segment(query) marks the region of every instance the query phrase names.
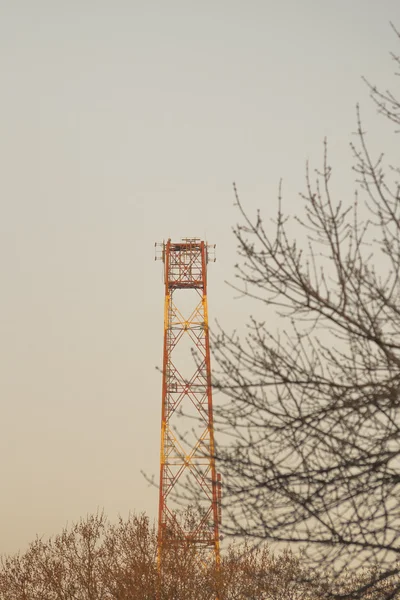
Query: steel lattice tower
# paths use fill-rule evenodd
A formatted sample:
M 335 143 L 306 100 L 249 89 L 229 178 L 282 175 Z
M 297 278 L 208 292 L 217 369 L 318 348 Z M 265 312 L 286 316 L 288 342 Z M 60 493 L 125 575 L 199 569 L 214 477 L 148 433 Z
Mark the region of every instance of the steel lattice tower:
M 209 554 L 218 569 L 220 560 L 219 533 L 221 498 L 221 477 L 217 475 L 215 465 L 213 413 L 207 299 L 207 264 L 210 260 L 215 261 L 214 254 L 215 248 L 196 238 L 184 238 L 180 243 L 172 243 L 170 239 L 166 243 L 156 244 L 156 257 L 164 262 L 165 293 L 161 436 L 159 501 L 158 546 L 159 563 L 162 567 L 163 546 L 169 525 L 177 526 L 173 497 L 178 485 L 190 486 L 196 490 L 200 508 L 199 514 L 190 525 L 178 524 L 179 534 L 182 544 L 193 543 L 202 555 Z M 190 429 L 184 433 L 183 427 Z M 181 412 L 185 417 L 179 418 Z

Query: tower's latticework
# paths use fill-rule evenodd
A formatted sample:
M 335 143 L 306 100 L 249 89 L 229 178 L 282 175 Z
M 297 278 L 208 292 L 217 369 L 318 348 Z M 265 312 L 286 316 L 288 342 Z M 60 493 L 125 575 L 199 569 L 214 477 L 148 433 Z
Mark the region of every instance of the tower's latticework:
M 158 542 L 159 559 L 162 567 L 163 550 L 169 526 L 178 527 L 178 537 L 175 543 L 193 543 L 202 555 L 210 555 L 218 569 L 220 557 L 219 552 L 219 538 L 221 482 L 215 468 L 214 433 L 207 300 L 207 263 L 214 258 L 215 248 L 196 238 L 186 238 L 178 243 L 168 242 L 156 245 L 158 258 L 164 261 L 165 294 L 161 437 Z M 182 496 L 182 490 L 195 489 L 199 510 L 194 512 L 194 517 L 183 523 L 176 519 L 174 496 Z

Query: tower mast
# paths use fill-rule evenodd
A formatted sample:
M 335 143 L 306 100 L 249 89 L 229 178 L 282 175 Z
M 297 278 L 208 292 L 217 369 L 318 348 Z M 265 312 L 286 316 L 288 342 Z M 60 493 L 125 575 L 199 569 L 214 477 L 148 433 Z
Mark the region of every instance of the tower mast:
M 220 538 L 219 534 L 221 482 L 220 476 L 216 474 L 210 354 L 207 297 L 207 263 L 214 260 L 215 247 L 195 238 L 184 238 L 181 242 L 173 243 L 169 240 L 157 245 L 156 258 L 163 260 L 165 286 L 161 434 L 158 533 L 158 554 L 161 573 L 164 548 L 169 527 L 178 528 L 178 534 L 174 544 L 194 544 L 202 557 L 207 556 L 213 560 L 218 571 L 220 560 Z M 182 489 L 195 489 L 200 510 L 188 524 L 177 521 L 174 507 L 174 497 L 180 484 Z M 185 433 L 182 426 L 191 430 Z M 181 412 L 186 418 L 178 418 Z

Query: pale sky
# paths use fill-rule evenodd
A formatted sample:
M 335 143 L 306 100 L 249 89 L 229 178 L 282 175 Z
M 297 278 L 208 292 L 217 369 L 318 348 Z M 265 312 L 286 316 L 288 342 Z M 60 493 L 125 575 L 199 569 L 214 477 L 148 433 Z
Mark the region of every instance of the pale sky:
M 261 207 L 265 217 L 273 216 L 279 179 L 283 178 L 286 211 L 302 210 L 298 192 L 303 189 L 305 160 L 320 165 L 323 136 L 328 136 L 337 191 L 342 198 L 352 198 L 350 143 L 355 126 L 355 104 L 359 101 L 372 130 L 381 131 L 361 75 L 387 88 L 394 81 L 389 51 L 399 51 L 389 20 L 400 26 L 399 0 L 279 0 L 130 1 L 80 0 L 0 0 L 0 161 L 0 270 L 2 282 L 0 322 L 0 481 L 0 554 L 23 550 L 36 534 L 47 536 L 59 532 L 63 526 L 103 507 L 111 521 L 134 510 L 156 515 L 158 491 L 147 484 L 140 471 L 157 475 L 159 468 L 161 381 L 156 368 L 161 362 L 163 326 L 163 289 L 160 263 L 154 263 L 154 241 L 196 236 L 217 244 L 217 262 L 209 267 L 209 314 L 230 328 L 245 321 L 246 307 L 223 281 L 231 278 L 236 257 L 231 229 L 237 218 L 231 184 L 236 181 L 248 211 Z M 388 151 L 398 149 L 393 138 Z

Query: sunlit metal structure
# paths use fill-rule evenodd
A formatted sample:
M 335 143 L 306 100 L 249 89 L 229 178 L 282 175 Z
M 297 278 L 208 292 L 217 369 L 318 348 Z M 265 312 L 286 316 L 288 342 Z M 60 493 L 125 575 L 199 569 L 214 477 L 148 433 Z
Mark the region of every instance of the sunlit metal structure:
M 163 365 L 162 370 L 162 403 L 158 535 L 158 552 L 160 569 L 162 570 L 163 551 L 169 526 L 178 528 L 178 539 L 173 543 L 194 544 L 205 561 L 213 560 L 218 570 L 220 559 L 220 536 L 221 478 L 217 475 L 215 464 L 213 412 L 207 298 L 207 264 L 215 259 L 215 247 L 195 238 L 185 238 L 177 243 L 169 241 L 156 245 L 156 259 L 163 260 L 165 291 Z M 178 522 L 176 515 L 177 505 L 173 497 L 190 488 L 195 490 L 200 510 L 189 523 Z

